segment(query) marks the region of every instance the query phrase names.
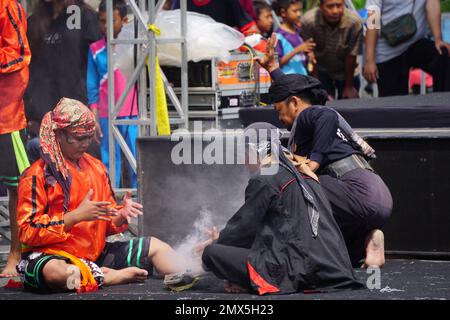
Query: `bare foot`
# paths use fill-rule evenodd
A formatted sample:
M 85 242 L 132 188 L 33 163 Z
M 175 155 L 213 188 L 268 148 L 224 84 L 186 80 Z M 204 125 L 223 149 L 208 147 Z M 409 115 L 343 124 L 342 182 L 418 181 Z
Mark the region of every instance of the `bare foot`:
M 104 280 L 105 286 L 123 284 L 137 282 L 145 282 L 148 276 L 148 272 L 146 270 L 135 267 L 131 267 L 117 270 L 106 268 L 101 268 L 105 276 Z
M 16 267 L 20 260 L 20 254 L 10 253 L 5 268 L 1 271 L 0 276 L 0 278 L 4 278 L 17 277 L 18 275 L 16 268 Z
M 378 229 L 374 229 L 368 236 L 366 240 L 366 258 L 364 263 L 362 267 L 367 268 L 370 266 L 382 267 L 385 263 L 384 240 L 384 233 Z
M 234 284 L 228 281 L 224 281 L 224 288 L 227 293 L 248 293 L 248 290 L 236 284 Z

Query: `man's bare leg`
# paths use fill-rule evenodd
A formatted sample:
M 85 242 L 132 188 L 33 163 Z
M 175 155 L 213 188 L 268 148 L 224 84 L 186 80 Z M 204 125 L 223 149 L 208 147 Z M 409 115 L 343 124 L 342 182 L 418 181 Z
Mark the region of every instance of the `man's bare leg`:
M 371 266 L 382 267 L 385 263 L 384 240 L 384 233 L 378 229 L 374 229 L 368 236 L 366 240 L 366 256 L 365 261 L 363 265 L 364 268 L 367 268 Z
M 48 262 L 44 267 L 43 274 L 46 284 L 51 288 L 56 290 L 67 291 L 75 288 L 68 288 L 68 284 L 69 277 L 74 275 L 73 269 L 69 269 L 69 267 L 78 269 L 77 267 L 62 260 L 57 260 L 55 259 Z M 104 267 L 100 268 L 104 274 L 104 285 L 106 286 L 123 284 L 135 282 L 143 282 L 147 279 L 148 273 L 146 270 L 133 267 L 126 268 L 119 270 L 115 270 Z M 81 273 L 77 273 L 81 276 Z
M 19 240 L 17 218 L 17 200 L 18 196 L 16 187 L 8 187 L 9 201 L 9 215 L 10 221 L 11 241 L 10 252 L 8 258 L 7 263 L 4 269 L 0 273 L 0 277 L 13 277 L 18 276 L 17 272 L 16 267 L 20 260 L 21 256 L 21 246 Z
M 69 276 L 74 275 L 74 269 L 69 269 L 71 266 L 79 270 L 75 265 L 69 264 L 64 260 L 52 259 L 45 265 L 42 271 L 45 282 L 49 288 L 60 291 L 68 291 L 68 282 Z M 81 278 L 81 274 L 79 271 L 78 273 Z
M 185 259 L 178 254 L 166 243 L 156 238 L 151 237 L 150 243 L 150 247 L 149 251 L 148 256 L 158 273 L 165 275 L 185 271 L 187 267 L 187 263 Z
M 102 267 L 101 269 L 104 274 L 104 285 L 106 286 L 124 284 L 128 283 L 141 282 L 145 282 L 148 276 L 148 272 L 146 270 L 135 267 L 130 267 L 118 270 L 110 269 L 111 268 Z

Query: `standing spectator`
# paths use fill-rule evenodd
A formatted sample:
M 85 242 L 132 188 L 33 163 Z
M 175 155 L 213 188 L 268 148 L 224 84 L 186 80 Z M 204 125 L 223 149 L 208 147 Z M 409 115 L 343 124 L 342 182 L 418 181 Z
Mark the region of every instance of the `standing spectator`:
M 359 78 L 355 76 L 356 61 L 357 55 L 361 54 L 363 24 L 360 18 L 357 14 L 345 8 L 345 0 L 319 0 L 319 7 L 310 10 L 303 16 L 301 33 L 304 38 L 313 38 L 316 44 L 315 51 L 314 51 L 317 62 L 315 74 L 321 82 L 323 88 L 327 91 L 330 96 L 334 98 L 337 90 L 337 95 L 339 99 L 344 98 L 358 98 Z
M 100 140 L 101 158 L 109 172 L 109 143 L 108 134 L 109 130 L 108 97 L 108 70 L 106 30 L 107 15 L 106 8 L 106 0 L 102 0 L 99 9 L 99 21 L 103 38 L 91 44 L 89 50 L 88 57 L 87 80 L 87 87 L 89 106 L 96 118 L 97 124 L 97 135 Z M 113 6 L 114 10 L 113 17 L 114 38 L 117 38 L 122 29 L 123 25 L 128 22 L 127 15 L 127 6 L 124 0 L 113 0 Z M 137 119 L 138 112 L 137 103 L 137 94 L 134 87 L 129 93 L 119 113 L 118 118 L 124 120 Z M 118 128 L 135 157 L 136 151 L 135 141 L 138 134 L 138 128 L 135 124 L 134 125 L 118 126 Z M 116 104 L 119 99 L 126 86 L 127 80 L 124 74 L 116 67 L 114 73 L 115 96 Z M 115 145 L 116 173 L 116 187 L 119 187 L 121 171 L 121 154 L 119 145 L 116 141 Z M 130 172 L 131 188 L 137 188 L 137 180 L 136 175 L 130 165 L 129 172 Z
M 256 23 L 248 14 L 240 4 L 239 0 L 187 0 L 187 7 L 188 11 L 196 12 L 207 15 L 214 19 L 216 21 L 238 29 L 245 35 L 250 35 L 255 33 L 259 33 Z M 173 0 L 173 9 L 180 9 L 180 0 Z
M 0 277 L 17 276 L 16 266 L 20 259 L 20 251 L 21 247 L 18 236 L 17 213 L 17 190 L 20 174 L 29 165 L 22 139 L 23 131 L 27 125 L 24 109 L 23 97 L 29 78 L 29 66 L 31 55 L 26 34 L 27 27 L 26 14 L 19 2 L 15 0 L 0 0 L 0 129 L 0 148 L 2 155 L 0 162 L 0 182 L 7 186 L 9 197 L 9 213 L 11 236 L 10 252 L 6 266 L 0 273 Z
M 364 76 L 370 82 L 377 82 L 380 96 L 407 95 L 408 91 L 409 70 L 413 67 L 422 69 L 433 76 L 433 88 L 434 92 L 443 91 L 450 91 L 450 44 L 442 40 L 440 0 L 409 0 L 405 1 L 387 0 L 368 0 L 365 7 L 369 10 L 376 6 L 380 9 L 381 15 L 380 22 L 384 25 L 403 15 L 412 13 L 416 21 L 417 31 L 410 39 L 395 46 L 390 46 L 384 37 L 379 37 L 377 28 L 368 28 L 366 35 L 366 53 L 364 69 Z M 434 38 L 434 41 L 426 38 L 429 32 L 429 27 Z
M 257 19 L 256 20 L 257 26 L 261 33 L 265 38 L 269 38 L 273 30 L 273 20 L 272 9 L 270 5 L 265 2 L 260 0 L 261 1 L 255 1 L 254 3 L 254 7 L 256 14 Z
M 87 104 L 86 76 L 87 70 L 88 50 L 91 43 L 100 39 L 101 35 L 96 13 L 84 4 L 83 0 L 39 0 L 36 10 L 29 18 L 28 38 L 33 56 L 30 66 L 30 80 L 25 99 L 27 119 L 31 122 L 30 127 L 38 128 L 43 116 L 63 97 L 73 98 Z M 39 155 L 39 143 L 36 137 L 27 147 L 30 153 Z
M 311 38 L 304 42 L 302 38 L 299 34 L 300 20 L 302 9 L 302 2 L 299 0 L 279 0 L 273 3 L 274 9 L 278 16 L 281 16 L 283 20 L 280 28 L 276 30 L 278 41 L 276 49 L 279 58 L 282 71 L 286 74 L 290 74 L 295 73 L 305 75 L 308 73 L 306 68 L 308 59 L 307 54 L 313 51 L 315 44 Z

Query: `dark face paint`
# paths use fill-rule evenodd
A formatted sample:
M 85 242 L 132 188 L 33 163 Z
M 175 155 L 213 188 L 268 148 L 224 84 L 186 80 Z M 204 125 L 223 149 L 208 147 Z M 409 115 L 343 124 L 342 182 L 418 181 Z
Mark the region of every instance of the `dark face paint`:
M 61 151 L 63 155 L 67 160 L 74 161 L 78 161 L 83 155 L 87 150 L 92 140 L 93 136 L 94 135 L 77 136 L 61 129 L 58 134 L 59 138 L 58 140 L 60 145 Z

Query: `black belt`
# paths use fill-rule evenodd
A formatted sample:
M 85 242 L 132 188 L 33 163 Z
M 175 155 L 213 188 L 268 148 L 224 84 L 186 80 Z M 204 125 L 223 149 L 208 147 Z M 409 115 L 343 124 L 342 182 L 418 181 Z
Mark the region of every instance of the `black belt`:
M 360 155 L 356 154 L 352 154 L 352 155 L 337 161 L 333 162 L 329 164 L 322 170 L 322 174 L 327 174 L 339 178 L 348 172 L 360 168 L 369 170 L 373 172 L 374 170 L 366 160 Z

